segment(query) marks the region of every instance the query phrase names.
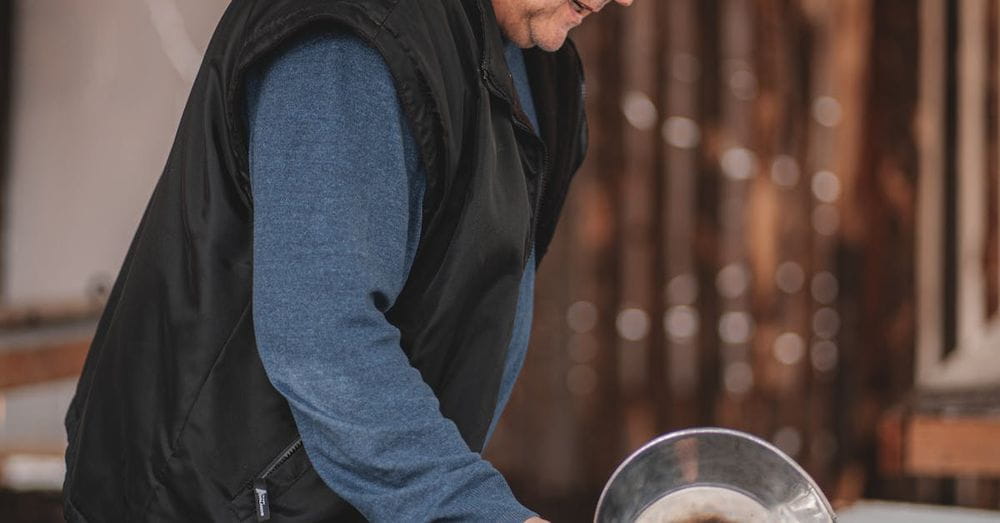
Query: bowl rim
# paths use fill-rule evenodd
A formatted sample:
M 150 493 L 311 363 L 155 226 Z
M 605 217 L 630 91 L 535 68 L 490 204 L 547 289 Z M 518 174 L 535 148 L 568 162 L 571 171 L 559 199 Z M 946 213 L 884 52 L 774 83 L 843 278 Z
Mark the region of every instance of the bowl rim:
M 597 519 L 604 504 L 605 498 L 611 486 L 624 469 L 640 455 L 649 449 L 668 441 L 694 436 L 709 434 L 731 436 L 745 439 L 764 447 L 773 452 L 786 462 L 805 479 L 811 489 L 817 493 L 824 507 L 831 516 L 832 520 L 836 522 L 836 516 L 831 504 L 813 478 L 793 459 L 774 445 L 767 441 L 752 434 L 736 430 L 719 427 L 695 427 L 671 432 L 657 437 L 642 446 L 630 454 L 615 470 L 603 488 L 595 510 L 594 523 L 599 523 Z

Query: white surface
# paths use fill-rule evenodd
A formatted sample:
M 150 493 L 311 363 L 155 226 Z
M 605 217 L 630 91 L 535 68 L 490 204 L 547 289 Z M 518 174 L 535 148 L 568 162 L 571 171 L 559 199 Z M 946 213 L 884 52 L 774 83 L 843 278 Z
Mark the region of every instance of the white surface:
M 0 452 L 12 450 L 29 450 L 62 452 L 66 444 L 66 437 L 63 422 L 68 407 L 76 387 L 77 379 L 73 378 L 34 385 L 11 388 L 0 391 Z
M 57 491 L 61 489 L 66 470 L 64 457 L 60 455 L 11 455 L 0 462 L 0 486 L 14 490 L 27 491 Z
M 1000 522 L 1000 512 L 996 512 L 936 506 L 872 501 L 862 501 L 843 510 L 838 513 L 838 523 L 985 523 L 989 522 L 996 523 Z

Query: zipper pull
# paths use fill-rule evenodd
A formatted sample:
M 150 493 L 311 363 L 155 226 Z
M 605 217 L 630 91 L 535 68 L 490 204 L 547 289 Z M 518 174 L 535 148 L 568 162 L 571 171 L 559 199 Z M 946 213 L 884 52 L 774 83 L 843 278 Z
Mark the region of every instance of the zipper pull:
M 265 478 L 258 478 L 254 480 L 253 486 L 255 505 L 256 518 L 258 522 L 268 521 L 270 518 L 270 512 L 267 487 Z

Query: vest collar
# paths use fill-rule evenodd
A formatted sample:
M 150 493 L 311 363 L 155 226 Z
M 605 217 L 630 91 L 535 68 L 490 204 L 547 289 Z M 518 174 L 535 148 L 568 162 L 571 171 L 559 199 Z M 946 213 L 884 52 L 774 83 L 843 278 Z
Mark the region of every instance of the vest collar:
M 480 73 L 488 85 L 496 94 L 504 99 L 513 103 L 517 100 L 512 75 L 506 62 L 504 51 L 504 38 L 501 32 L 491 0 L 478 0 L 481 27 L 480 38 L 481 51 L 480 68 Z

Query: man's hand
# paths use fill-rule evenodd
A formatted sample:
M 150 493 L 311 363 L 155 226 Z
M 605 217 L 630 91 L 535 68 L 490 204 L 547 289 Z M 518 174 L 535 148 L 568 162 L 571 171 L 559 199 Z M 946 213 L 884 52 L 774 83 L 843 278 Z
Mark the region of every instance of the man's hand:
M 542 519 L 538 517 L 533 517 L 525 521 L 525 523 L 551 523 L 546 520 Z

